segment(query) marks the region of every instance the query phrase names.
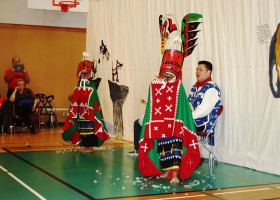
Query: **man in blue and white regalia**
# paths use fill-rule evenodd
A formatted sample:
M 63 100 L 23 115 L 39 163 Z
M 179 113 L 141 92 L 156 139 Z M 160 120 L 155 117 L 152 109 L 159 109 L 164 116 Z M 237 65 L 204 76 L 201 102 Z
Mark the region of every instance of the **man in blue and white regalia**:
M 215 123 L 218 116 L 218 112 L 221 105 L 221 98 L 220 100 L 221 93 L 219 88 L 216 83 L 213 82 L 211 76 L 212 70 L 213 68 L 211 63 L 207 61 L 199 61 L 196 71 L 196 75 L 197 81 L 190 91 L 189 97 L 189 101 L 193 108 L 192 114 L 194 119 L 197 132 L 203 132 L 207 133 L 210 131 L 214 134 L 210 134 L 208 140 L 208 144 L 214 146 L 214 137 Z

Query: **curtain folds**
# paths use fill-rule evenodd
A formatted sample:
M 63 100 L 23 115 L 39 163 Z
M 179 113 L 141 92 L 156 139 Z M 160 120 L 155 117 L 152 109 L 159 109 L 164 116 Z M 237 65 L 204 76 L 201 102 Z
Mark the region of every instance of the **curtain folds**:
M 280 112 L 280 98 L 273 97 L 269 84 L 269 54 L 271 39 L 280 21 L 280 2 L 276 0 L 195 0 L 110 0 L 90 0 L 88 17 L 86 50 L 96 62 L 97 68 L 96 76 L 102 78 L 98 91 L 105 120 L 113 125 L 117 124 L 114 103 L 111 96 L 108 80 L 129 90 L 120 105 L 122 118 L 122 128 L 119 137 L 133 141 L 133 121 L 144 114 L 145 106 L 140 99 L 146 100 L 148 96 L 148 86 L 152 79 L 157 75 L 161 61 L 160 47 L 161 43 L 159 28 L 159 15 L 174 14 L 179 25 L 184 16 L 189 13 L 198 13 L 203 15 L 202 24 L 198 26 L 197 45 L 192 54 L 184 60 L 183 73 L 183 83 L 188 94 L 195 81 L 195 69 L 199 60 L 208 60 L 213 63 L 214 68 L 212 78 L 221 87 L 224 111 L 219 119 L 217 127 L 216 144 L 214 151 L 216 156 L 219 161 L 280 175 L 280 128 L 279 124 Z M 117 61 L 124 65 L 118 70 L 119 82 L 112 81 L 112 68 L 116 67 Z M 100 52 L 101 40 L 105 44 L 110 56 L 107 62 Z

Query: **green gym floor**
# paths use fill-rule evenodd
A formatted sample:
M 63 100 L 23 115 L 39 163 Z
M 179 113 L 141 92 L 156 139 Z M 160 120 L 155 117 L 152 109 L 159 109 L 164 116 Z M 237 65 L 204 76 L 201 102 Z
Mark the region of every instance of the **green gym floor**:
M 44 147 L 30 134 L 21 135 L 20 145 L 12 145 L 4 138 L 12 136 L 2 136 L 0 159 L 0 199 L 5 200 L 16 199 L 14 200 L 51 199 L 64 200 L 101 199 L 182 199 L 190 198 L 197 199 L 280 199 L 280 176 L 260 172 L 250 169 L 217 162 L 212 166 L 209 165 L 207 159 L 203 161 L 189 179 L 177 184 L 171 184 L 166 180 L 159 179 L 156 177 L 143 177 L 137 169 L 137 157 L 130 157 L 126 154 L 132 150 L 132 145 L 119 145 L 119 147 L 107 146 L 95 149 L 93 153 L 84 153 L 68 146 L 57 148 Z M 33 137 L 33 146 L 24 140 L 24 136 L 29 139 Z M 42 148 L 33 149 L 37 141 L 37 146 Z M 250 190 L 250 196 L 243 195 Z M 256 195 L 258 191 L 262 191 L 261 195 Z M 47 134 L 59 135 L 58 133 Z M 236 195 L 226 195 L 234 193 Z M 226 191 L 223 189 L 230 189 Z

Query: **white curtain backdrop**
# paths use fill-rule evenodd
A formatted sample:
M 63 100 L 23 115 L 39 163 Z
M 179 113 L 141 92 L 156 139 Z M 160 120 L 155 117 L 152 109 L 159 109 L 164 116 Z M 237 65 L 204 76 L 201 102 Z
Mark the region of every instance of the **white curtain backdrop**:
M 280 99 L 273 97 L 269 85 L 269 50 L 271 39 L 280 21 L 280 1 L 275 0 L 151 0 L 90 0 L 87 30 L 87 51 L 93 59 L 102 61 L 96 66 L 98 71 L 96 76 L 102 78 L 98 91 L 101 102 L 105 120 L 113 125 L 113 107 L 109 91 L 108 80 L 112 80 L 112 68 L 117 60 L 124 65 L 119 71 L 119 85 L 129 86 L 129 92 L 123 106 L 123 138 L 127 140 L 133 140 L 133 121 L 144 114 L 145 106 L 140 103 L 140 99 L 147 99 L 148 91 L 148 85 L 158 72 L 161 63 L 159 21 L 159 15 L 174 14 L 179 24 L 184 16 L 189 13 L 198 13 L 203 15 L 203 23 L 198 26 L 200 31 L 197 36 L 197 46 L 191 55 L 184 60 L 183 73 L 183 83 L 188 94 L 195 81 L 195 69 L 199 60 L 208 60 L 212 62 L 214 67 L 212 78 L 221 87 L 224 111 L 218 121 L 214 151 L 216 156 L 219 161 L 280 175 Z M 102 60 L 99 48 L 102 40 L 107 47 L 110 55 L 109 61 Z

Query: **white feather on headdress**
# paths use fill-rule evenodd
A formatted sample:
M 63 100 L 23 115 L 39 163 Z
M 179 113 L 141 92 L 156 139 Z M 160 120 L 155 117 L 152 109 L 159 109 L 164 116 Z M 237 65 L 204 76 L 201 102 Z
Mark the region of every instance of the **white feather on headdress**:
M 85 60 L 89 58 L 89 54 L 87 52 L 83 52 L 82 54 L 83 56 L 83 60 Z

